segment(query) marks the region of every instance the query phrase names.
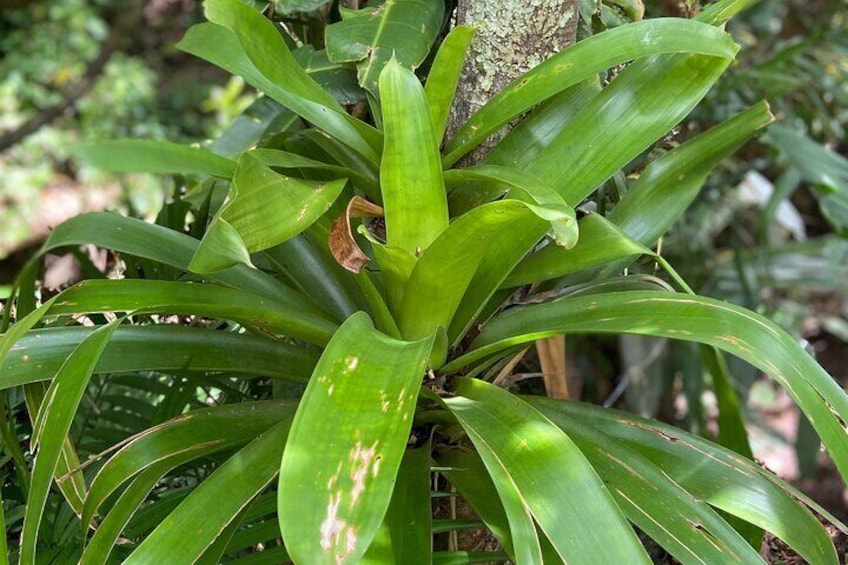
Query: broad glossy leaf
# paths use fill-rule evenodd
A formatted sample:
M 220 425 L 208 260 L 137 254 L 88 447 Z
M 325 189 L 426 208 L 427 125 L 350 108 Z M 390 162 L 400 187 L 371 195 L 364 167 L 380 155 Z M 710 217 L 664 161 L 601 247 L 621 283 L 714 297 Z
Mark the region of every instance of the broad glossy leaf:
M 237 0 L 207 0 L 204 4 L 206 16 L 213 24 L 200 25 L 192 27 L 179 45 L 181 49 L 211 62 L 234 74 L 239 75 L 284 106 L 333 135 L 375 163 L 380 143 L 379 133 L 368 125 L 346 114 L 334 98 L 303 70 L 289 50 L 280 34 L 271 22 L 257 12 Z
M 687 54 L 683 55 L 662 55 L 634 62 L 618 75 L 612 83 L 601 92 L 573 118 L 550 144 L 540 152 L 527 169 L 544 180 L 560 192 L 569 204 L 576 205 L 597 187 L 676 125 L 692 110 L 730 63 L 730 58 Z M 567 159 L 568 167 L 561 166 Z
M 475 32 L 475 28 L 468 26 L 455 26 L 442 41 L 434 59 L 427 77 L 425 88 L 432 118 L 436 132 L 437 139 L 442 140 L 447 125 L 451 107 L 453 102 L 468 48 Z
M 570 401 L 553 401 L 536 397 L 524 398 L 559 425 L 566 420 L 579 422 L 586 426 L 590 426 L 648 459 L 693 495 L 730 514 L 742 518 L 770 531 L 785 541 L 811 563 L 837 563 L 832 542 L 816 517 L 808 510 L 807 505 L 843 530 L 845 526 L 840 524 L 827 512 L 798 491 L 757 464 L 703 438 L 662 423 L 619 411 Z
M 604 484 L 572 440 L 549 420 L 530 405 L 504 390 L 479 380 L 462 378 L 456 381 L 456 396 L 443 400 L 469 434 L 497 485 L 499 476 L 492 469 L 502 469 L 513 482 L 524 503 L 563 561 L 569 563 L 650 563 L 648 556 Z
M 402 335 L 409 340 L 431 335 L 439 326 L 448 328 L 456 310 L 476 270 L 493 239 L 500 233 L 510 234 L 512 228 L 535 218 L 535 214 L 523 202 L 516 200 L 502 200 L 478 207 L 454 221 L 420 257 L 413 270 L 405 289 L 402 306 L 397 316 Z
M 731 60 L 736 51 L 731 37 L 716 28 L 694 21 L 669 18 L 644 21 L 618 27 L 593 36 L 553 56 L 516 80 L 495 96 L 465 123 L 446 146 L 445 167 L 449 166 L 491 134 L 525 111 L 574 85 L 584 81 L 611 67 L 634 60 L 663 53 L 698 53 Z
M 796 401 L 818 432 L 843 476 L 848 476 L 848 444 L 844 440 L 848 418 L 848 397 L 835 381 L 807 354 L 791 336 L 760 315 L 733 305 L 704 297 L 672 293 L 648 292 L 620 292 L 598 296 L 580 296 L 509 310 L 485 326 L 469 353 L 444 368 L 446 372 L 512 346 L 563 333 L 630 333 L 659 336 L 697 342 L 716 347 L 747 361 L 779 382 Z
M 80 342 L 58 370 L 41 406 L 35 421 L 32 442 L 37 448 L 20 545 L 20 564 L 25 565 L 34 565 L 38 534 L 49 491 L 64 442 L 89 379 L 119 320 L 95 331 L 86 339 Z
M 315 351 L 265 338 L 220 331 L 170 325 L 155 326 L 129 326 L 118 328 L 110 340 L 94 370 L 96 374 L 148 371 L 169 372 L 215 372 L 234 373 L 248 378 L 260 376 L 304 382 L 318 359 Z M 15 343 L 4 363 L 0 378 L 0 389 L 51 379 L 67 357 L 79 343 L 93 333 L 94 328 L 82 327 L 34 330 Z
M 630 521 L 636 525 L 683 563 L 716 563 L 728 561 L 736 563 L 763 563 L 758 553 L 736 531 L 705 503 L 688 492 L 666 474 L 665 470 L 630 448 L 592 428 L 590 420 L 572 418 L 547 407 L 556 407 L 554 402 L 538 403 L 528 400 L 568 434 L 611 490 L 616 501 Z
M 233 320 L 266 334 L 287 335 L 318 345 L 325 345 L 338 327 L 336 323 L 320 319 L 303 319 L 299 312 L 291 312 L 288 307 L 269 298 L 217 285 L 196 283 L 128 279 L 124 280 L 92 280 L 79 283 L 61 293 L 48 310 L 49 315 L 63 315 L 102 312 L 122 312 L 136 314 L 177 314 Z
M 503 195 L 512 188 L 511 196 L 529 203 L 528 207 L 541 218 L 551 223 L 555 242 L 558 246 L 569 249 L 575 245 L 578 237 L 577 222 L 574 210 L 563 200 L 562 196 L 540 179 L 534 178 L 532 174 L 509 167 L 494 165 L 482 165 L 462 169 L 446 171 L 444 175 L 446 185 L 451 189 L 464 190 L 463 184 L 476 182 L 485 186 L 490 185 L 503 186 Z
M 124 563 L 128 565 L 138 565 L 152 563 L 193 563 L 214 542 L 218 535 L 239 513 L 247 504 L 269 484 L 279 470 L 279 463 L 289 430 L 290 420 L 286 419 L 267 431 L 231 457 L 195 488 L 139 546 Z M 189 537 L 184 532 L 192 532 Z
M 387 244 L 399 247 L 418 255 L 429 246 L 448 225 L 448 211 L 437 139 L 424 91 L 416 76 L 393 60 L 385 66 L 380 76 L 382 116 L 385 139 L 381 166 L 380 179 L 385 212 Z
M 377 96 L 379 75 L 393 57 L 407 69 L 415 69 L 426 57 L 441 28 L 444 14 L 444 2 L 440 0 L 385 0 L 357 10 L 348 9 L 340 6 L 342 21 L 328 26 L 325 32 L 327 55 L 332 62 L 357 62 L 359 83 L 373 95 Z
M 747 110 L 668 152 L 648 165 L 631 188 L 626 193 L 608 216 L 609 220 L 618 225 L 622 231 L 640 243 L 651 245 L 669 229 L 674 221 L 690 206 L 710 172 L 715 166 L 738 149 L 743 143 L 772 121 L 773 117 L 766 102 L 760 102 Z
M 348 319 L 329 343 L 317 365 L 297 411 L 280 469 L 278 515 L 285 544 L 295 563 L 357 563 L 371 543 L 389 506 L 392 488 L 408 439 L 420 384 L 433 342 L 432 336 L 413 343 L 393 339 L 374 330 L 367 314 L 358 313 Z
M 653 255 L 652 251 L 634 241 L 625 235 L 613 224 L 600 215 L 592 213 L 581 219 L 578 223 L 580 236 L 575 246 L 571 250 L 549 244 L 523 260 L 510 274 L 503 283 L 504 289 L 548 280 L 605 265 L 613 261 L 644 254 Z
M 327 182 L 306 181 L 278 174 L 266 166 L 258 159 L 248 153 L 243 155 L 234 174 L 229 196 L 210 225 L 189 265 L 189 270 L 199 273 L 207 273 L 220 271 L 239 263 L 249 263 L 249 253 L 258 252 L 283 242 L 302 232 L 327 211 L 342 191 L 347 181 L 343 179 Z
M 72 151 L 78 158 L 91 165 L 102 169 L 120 172 L 141 172 L 175 174 L 190 174 L 211 175 L 227 179 L 231 178 L 236 166 L 234 161 L 205 150 L 162 140 L 123 139 L 88 143 L 84 144 Z

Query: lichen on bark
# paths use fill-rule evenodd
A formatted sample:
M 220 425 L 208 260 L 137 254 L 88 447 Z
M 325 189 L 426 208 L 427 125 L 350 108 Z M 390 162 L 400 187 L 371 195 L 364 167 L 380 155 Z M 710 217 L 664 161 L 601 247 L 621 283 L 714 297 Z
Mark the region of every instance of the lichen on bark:
M 512 0 L 501 2 L 486 0 L 459 0 L 455 15 L 456 25 L 471 25 L 478 30 L 468 52 L 449 126 L 449 134 L 453 133 L 469 116 L 513 80 L 549 57 L 574 43 L 578 17 L 576 0 Z M 485 143 L 469 157 L 472 162 L 479 160 L 504 134 L 500 134 Z

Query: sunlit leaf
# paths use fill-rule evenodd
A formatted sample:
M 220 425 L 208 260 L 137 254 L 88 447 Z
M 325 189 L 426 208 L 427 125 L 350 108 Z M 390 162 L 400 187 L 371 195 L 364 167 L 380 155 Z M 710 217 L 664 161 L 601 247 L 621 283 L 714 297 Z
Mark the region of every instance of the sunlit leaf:
M 315 370 L 299 406 L 281 464 L 279 490 L 279 524 L 287 549 L 296 563 L 356 563 L 371 543 L 389 506 L 392 490 L 408 438 L 420 384 L 433 342 L 432 337 L 415 342 L 397 341 L 376 331 L 365 313 L 350 317 L 341 327 L 326 348 Z

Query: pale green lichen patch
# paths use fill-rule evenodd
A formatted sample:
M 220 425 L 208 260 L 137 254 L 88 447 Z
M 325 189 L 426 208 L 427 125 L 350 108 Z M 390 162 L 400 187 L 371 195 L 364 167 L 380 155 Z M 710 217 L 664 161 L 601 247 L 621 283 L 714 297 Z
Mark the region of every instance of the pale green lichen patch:
M 472 114 L 508 84 L 552 55 L 574 43 L 577 20 L 576 0 L 529 0 L 493 3 L 486 0 L 464 0 L 457 9 L 457 24 L 475 26 L 476 33 L 470 47 L 462 75 L 460 90 L 451 121 L 451 133 Z

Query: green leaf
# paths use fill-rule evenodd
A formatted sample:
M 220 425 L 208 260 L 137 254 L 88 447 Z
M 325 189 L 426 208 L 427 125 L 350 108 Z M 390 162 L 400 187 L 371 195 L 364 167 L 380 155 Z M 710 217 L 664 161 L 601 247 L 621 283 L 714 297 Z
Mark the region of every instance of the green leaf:
M 571 250 L 549 244 L 523 260 L 510 274 L 503 283 L 503 288 L 509 288 L 548 280 L 602 266 L 619 259 L 645 254 L 653 255 L 652 251 L 634 241 L 622 233 L 617 227 L 602 216 L 593 213 L 587 215 L 578 222 L 580 236 L 575 246 Z
M 178 46 L 185 51 L 196 55 L 240 76 L 292 111 L 334 136 L 373 162 L 377 162 L 380 140 L 378 132 L 364 123 L 346 114 L 343 108 L 303 70 L 272 23 L 260 14 L 237 0 L 207 0 L 204 4 L 206 16 L 214 25 L 194 26 Z
M 481 516 L 493 530 L 509 554 L 519 563 L 543 563 L 543 555 L 539 536 L 526 500 L 497 452 L 483 439 L 466 425 L 466 430 L 475 445 L 479 458 L 475 458 L 473 454 L 463 454 L 456 464 L 464 465 L 453 476 L 476 500 L 477 506 L 482 505 L 485 514 Z M 470 485 L 467 475 L 462 475 L 470 471 L 475 479 L 482 482 L 478 485 Z M 480 500 L 483 494 L 490 496 L 488 500 Z
M 389 506 L 392 489 L 409 435 L 419 387 L 433 342 L 432 337 L 415 342 L 398 341 L 375 331 L 366 313 L 357 313 L 343 324 L 326 348 L 315 370 L 299 406 L 281 464 L 278 511 L 280 526 L 287 549 L 296 563 L 357 563 L 371 543 Z
M 475 28 L 468 26 L 456 26 L 449 32 L 440 45 L 427 77 L 425 90 L 437 139 L 442 140 L 445 131 L 467 51 L 475 32 Z
M 242 157 L 234 174 L 228 199 L 215 216 L 188 267 L 192 272 L 207 273 L 220 271 L 239 263 L 249 264 L 249 254 L 267 249 L 299 234 L 326 212 L 338 197 L 348 180 L 342 179 L 324 183 L 297 179 L 276 173 L 247 152 Z
M 340 104 L 349 105 L 365 101 L 366 97 L 364 91 L 357 82 L 356 72 L 352 65 L 330 62 L 326 49 L 316 50 L 312 45 L 306 44 L 294 50 L 293 54 L 298 62 L 310 76 Z
M 549 420 L 530 405 L 504 390 L 479 380 L 461 378 L 456 381 L 456 396 L 443 401 L 466 430 L 498 487 L 498 477 L 502 471 L 513 481 L 526 507 L 564 562 L 601 563 L 650 563 L 648 556 L 604 484 L 572 440 Z M 517 540 L 512 537 L 518 551 Z
M 366 187 L 370 191 L 375 190 L 378 194 L 379 190 L 377 176 L 364 174 L 357 170 L 347 167 L 329 164 L 311 159 L 295 153 L 272 149 L 261 148 L 252 151 L 251 155 L 263 162 L 266 166 L 294 170 L 301 169 L 326 171 L 340 178 L 348 178 Z
M 791 167 L 799 172 L 803 180 L 814 186 L 819 199 L 819 205 L 826 218 L 840 234 L 848 234 L 848 160 L 838 153 L 828 149 L 804 134 L 782 124 L 773 124 L 763 139 L 778 148 Z
M 666 471 L 632 449 L 592 428 L 590 420 L 572 418 L 556 410 L 554 402 L 537 402 L 532 397 L 529 401 L 569 435 L 611 490 L 616 501 L 631 522 L 657 542 L 682 563 L 715 563 L 729 561 L 736 563 L 762 563 L 758 550 L 751 547 L 736 531 L 705 503 L 688 492 L 668 476 Z
M 682 120 L 702 98 L 730 63 L 731 59 L 704 55 L 662 55 L 634 62 L 623 71 L 573 118 L 550 144 L 538 154 L 527 169 L 541 178 L 560 192 L 568 204 L 575 205 Z M 569 167 L 561 166 L 567 160 Z
M 148 259 L 185 271 L 199 244 L 197 240 L 179 232 L 139 220 L 110 213 L 90 213 L 75 217 L 61 224 L 54 229 L 39 251 L 39 255 L 64 246 L 89 244 Z M 299 310 L 305 315 L 325 317 L 322 312 L 304 301 L 302 296 L 264 272 L 243 265 L 239 265 L 222 272 L 208 275 L 208 279 L 253 293 L 269 297 L 284 304 L 294 312 Z
M 692 203 L 710 172 L 717 164 L 737 150 L 740 146 L 773 120 L 767 103 L 763 101 L 689 141 L 677 147 L 650 163 L 608 216 L 609 220 L 618 225 L 622 231 L 640 243 L 651 245 L 669 229 L 673 223 Z
M 393 57 L 405 68 L 413 70 L 425 59 L 442 26 L 444 14 L 444 2 L 440 0 L 385 0 L 380 3 L 356 10 L 340 7 L 342 21 L 326 27 L 325 38 L 328 58 L 334 62 L 357 62 L 359 83 L 373 95 L 377 96 L 378 80 L 383 69 Z
M 473 115 L 457 132 L 446 146 L 445 167 L 449 166 L 501 127 L 534 106 L 578 83 L 582 82 L 611 67 L 642 58 L 663 53 L 696 53 L 729 60 L 735 55 L 736 49 L 731 37 L 718 29 L 696 21 L 669 18 L 637 22 L 606 31 L 588 38 L 553 56 L 510 84 Z
M 273 0 L 274 6 L 277 12 L 288 15 L 300 12 L 310 12 L 318 9 L 332 1 L 330 0 Z
M 380 77 L 383 127 L 385 138 L 380 177 L 385 212 L 387 245 L 400 247 L 414 254 L 419 254 L 429 246 L 448 225 L 448 211 L 438 143 L 423 88 L 415 75 L 395 61 L 387 63 Z
M 441 471 L 458 492 L 474 509 L 489 529 L 497 538 L 504 549 L 510 556 L 515 557 L 512 541 L 512 530 L 520 531 L 523 524 L 524 509 L 520 502 L 520 497 L 513 493 L 508 482 L 502 481 L 498 483 L 508 504 L 502 503 L 498 488 L 493 481 L 480 457 L 474 450 L 452 449 L 439 454 L 438 463 L 446 468 Z M 531 539 L 527 530 L 524 534 L 526 539 Z M 508 518 L 506 505 L 511 504 Z M 519 504 L 515 504 L 515 500 L 519 500 Z
M 234 404 L 192 411 L 145 430 L 123 442 L 123 446 L 99 469 L 93 480 L 86 501 L 82 522 L 87 527 L 103 502 L 123 484 L 150 467 L 159 467 L 167 461 L 169 470 L 199 457 L 247 443 L 294 413 L 294 405 L 276 401 L 260 401 Z
M 509 310 L 485 326 L 467 354 L 444 367 L 443 371 L 455 370 L 471 362 L 512 346 L 563 333 L 631 333 L 683 339 L 713 346 L 733 354 L 750 363 L 778 381 L 795 400 L 813 424 L 832 456 L 843 477 L 848 475 L 848 444 L 844 440 L 848 418 L 848 396 L 824 370 L 785 332 L 762 316 L 733 305 L 704 297 L 672 293 L 634 291 L 594 296 L 580 296 Z
M 71 151 L 75 156 L 88 164 L 102 169 L 119 172 L 140 172 L 174 174 L 189 174 L 210 175 L 230 180 L 235 169 L 235 161 L 199 148 L 190 147 L 167 141 L 159 140 L 123 139 L 86 143 Z
M 314 351 L 269 339 L 234 333 L 195 328 L 164 325 L 160 326 L 130 326 L 118 328 L 103 353 L 94 370 L 98 374 L 144 371 L 173 372 L 219 372 L 240 374 L 246 377 L 262 376 L 299 382 L 305 381 L 315 364 L 318 354 Z M 73 349 L 96 330 L 84 327 L 33 330 L 14 345 L 3 365 L 0 374 L 0 389 L 51 379 Z
M 58 370 L 35 420 L 32 443 L 37 448 L 20 545 L 20 564 L 25 565 L 34 565 L 38 534 L 48 494 L 58 463 L 61 451 L 80 401 L 93 371 L 120 319 L 93 332 L 88 338 L 80 342 Z
M 298 120 L 297 116 L 287 109 L 268 97 L 261 97 L 256 100 L 229 125 L 209 146 L 209 150 L 216 154 L 226 156 L 236 155 L 248 150 L 258 142 L 268 131 L 273 125 Z
M 452 223 L 422 255 L 413 270 L 405 289 L 402 306 L 397 316 L 401 334 L 409 340 L 431 335 L 440 326 L 448 328 L 459 304 L 477 268 L 495 236 L 501 233 L 510 234 L 513 228 L 535 218 L 535 214 L 523 202 L 516 200 L 503 200 L 481 206 L 467 213 Z
M 217 285 L 179 282 L 146 280 L 91 280 L 79 283 L 61 293 L 47 312 L 52 315 L 63 315 L 102 312 L 123 312 L 137 314 L 168 314 L 191 315 L 232 320 L 267 334 L 288 335 L 321 346 L 326 344 L 338 326 L 334 322 L 304 318 L 300 312 L 292 312 L 290 308 L 269 298 Z
M 378 565 L 389 563 L 401 564 L 421 562 L 430 563 L 432 559 L 432 515 L 430 491 L 430 445 L 428 441 L 424 446 L 406 450 L 401 463 L 393 490 L 392 497 L 382 525 L 363 558 L 362 563 Z
M 194 563 L 215 540 L 219 534 L 239 513 L 247 504 L 269 484 L 279 470 L 279 463 L 289 431 L 290 421 L 286 418 L 231 457 L 191 492 L 139 546 L 124 563 L 128 565 L 137 565 L 151 563 Z M 190 537 L 184 534 L 191 531 Z
M 574 246 L 578 238 L 577 222 L 574 210 L 563 199 L 556 191 L 540 179 L 534 178 L 532 174 L 509 167 L 494 165 L 481 165 L 463 169 L 446 171 L 444 175 L 446 186 L 456 185 L 461 190 L 463 183 L 478 181 L 484 186 L 494 184 L 504 187 L 504 193 L 512 189 L 510 196 L 529 202 L 528 207 L 541 218 L 550 222 L 556 245 L 569 249 Z
M 109 558 L 122 531 L 153 488 L 172 467 L 170 460 L 162 463 L 155 464 L 140 472 L 130 483 L 117 499 L 110 511 L 99 524 L 89 543 L 85 546 L 81 561 L 87 565 L 99 565 L 108 563 Z
M 524 397 L 558 425 L 578 423 L 597 430 L 648 459 L 692 495 L 723 511 L 755 524 L 784 540 L 810 563 L 838 563 L 831 540 L 817 518 L 808 510 L 807 505 L 844 532 L 845 527 L 807 497 L 757 464 L 703 438 L 683 431 L 675 427 L 620 411 L 574 402 Z

